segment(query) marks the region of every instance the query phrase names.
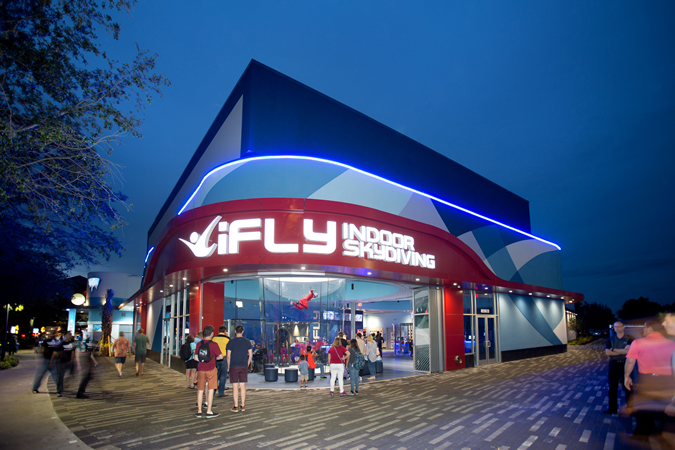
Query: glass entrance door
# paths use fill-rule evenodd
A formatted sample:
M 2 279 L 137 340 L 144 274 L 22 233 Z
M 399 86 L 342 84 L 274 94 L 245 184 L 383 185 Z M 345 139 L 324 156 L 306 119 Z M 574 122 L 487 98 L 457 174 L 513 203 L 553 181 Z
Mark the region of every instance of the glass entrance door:
M 498 348 L 496 324 L 496 318 L 493 316 L 477 316 L 477 333 L 478 341 L 477 345 L 478 355 L 478 365 L 484 365 L 496 363 L 498 362 Z

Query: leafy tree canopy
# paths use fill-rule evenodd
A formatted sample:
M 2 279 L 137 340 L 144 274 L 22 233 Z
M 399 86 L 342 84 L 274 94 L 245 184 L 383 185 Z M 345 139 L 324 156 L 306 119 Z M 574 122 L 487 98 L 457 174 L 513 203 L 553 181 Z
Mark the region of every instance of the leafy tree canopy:
M 669 310 L 669 305 L 663 305 L 649 300 L 649 298 L 640 297 L 637 299 L 630 299 L 625 302 L 622 307 L 617 313 L 620 318 L 624 320 L 647 318 L 656 316 Z
M 575 331 L 586 331 L 596 329 L 608 329 L 608 326 L 616 321 L 616 318 L 610 308 L 604 305 L 597 303 L 586 303 L 584 302 L 575 304 L 575 311 L 577 315 L 575 323 Z
M 100 258 L 109 259 L 112 254 L 121 255 L 122 247 L 112 232 L 124 222 L 117 209 L 127 198 L 115 188 L 117 167 L 106 158 L 123 135 L 140 136 L 141 116 L 145 107 L 168 81 L 154 72 L 156 56 L 136 47 L 136 55 L 132 61 L 122 62 L 110 58 L 101 47 L 98 37 L 103 32 L 117 40 L 121 29 L 112 16 L 130 12 L 136 0 L 14 0 L 0 3 L 0 227 L 12 226 L 12 235 L 16 237 L 24 233 L 36 242 L 31 245 L 8 242 L 16 248 L 1 255 L 2 259 L 22 254 L 24 267 L 53 264 L 57 271 L 71 268 L 76 262 L 93 263 Z

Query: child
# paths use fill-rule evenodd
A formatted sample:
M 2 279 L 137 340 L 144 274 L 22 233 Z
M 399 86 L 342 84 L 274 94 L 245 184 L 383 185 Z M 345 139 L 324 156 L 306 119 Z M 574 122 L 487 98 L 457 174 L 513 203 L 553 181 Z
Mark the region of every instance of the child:
M 306 360 L 305 355 L 300 355 L 300 362 L 298 365 L 300 376 L 301 389 L 307 387 L 309 368 L 309 364 Z

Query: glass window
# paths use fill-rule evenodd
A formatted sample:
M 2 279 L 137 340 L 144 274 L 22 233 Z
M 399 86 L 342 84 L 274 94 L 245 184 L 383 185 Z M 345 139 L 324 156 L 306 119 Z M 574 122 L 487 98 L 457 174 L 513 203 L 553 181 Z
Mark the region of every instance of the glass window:
M 485 292 L 487 293 L 476 292 L 476 306 L 478 314 L 495 314 L 494 303 L 494 294 Z
M 427 290 L 422 290 L 414 294 L 414 314 L 428 314 L 429 304 L 429 296 Z
M 473 322 L 473 316 L 469 315 L 464 315 L 464 335 L 465 353 L 470 354 L 474 353 L 475 335 L 473 329 L 474 329 Z
M 472 301 L 472 291 L 468 290 L 464 290 L 463 295 L 463 310 L 464 314 L 473 314 Z

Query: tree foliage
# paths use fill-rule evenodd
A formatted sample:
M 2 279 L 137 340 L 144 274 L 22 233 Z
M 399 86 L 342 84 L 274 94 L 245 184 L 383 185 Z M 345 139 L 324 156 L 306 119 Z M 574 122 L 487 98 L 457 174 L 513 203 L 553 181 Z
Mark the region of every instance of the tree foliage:
M 597 329 L 608 329 L 609 325 L 615 322 L 616 318 L 611 309 L 604 305 L 597 303 L 586 303 L 585 302 L 575 304 L 575 311 L 577 315 L 574 325 L 576 327 L 575 330 L 579 332 Z
M 15 0 L 0 3 L 0 224 L 14 223 L 19 228 L 44 235 L 41 248 L 35 248 L 31 258 L 51 257 L 60 269 L 68 269 L 75 262 L 95 263 L 99 258 L 109 259 L 112 254 L 121 255 L 122 247 L 112 231 L 124 223 L 118 209 L 127 199 L 115 186 L 119 179 L 116 166 L 106 158 L 124 135 L 140 136 L 141 117 L 145 107 L 168 81 L 154 72 L 156 56 L 136 46 L 136 55 L 132 61 L 122 62 L 109 57 L 101 46 L 99 34 L 108 34 L 117 41 L 121 28 L 112 16 L 130 12 L 135 0 Z
M 649 298 L 640 297 L 637 299 L 630 299 L 625 302 L 617 313 L 620 318 L 624 320 L 647 318 L 656 316 L 668 310 L 668 307 L 655 302 L 650 301 Z

